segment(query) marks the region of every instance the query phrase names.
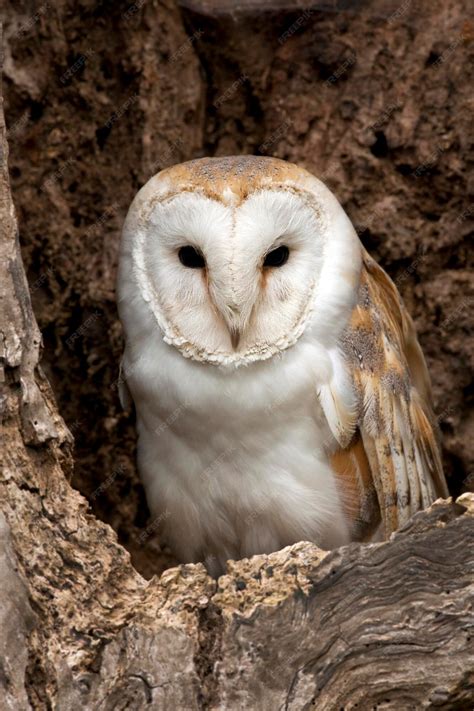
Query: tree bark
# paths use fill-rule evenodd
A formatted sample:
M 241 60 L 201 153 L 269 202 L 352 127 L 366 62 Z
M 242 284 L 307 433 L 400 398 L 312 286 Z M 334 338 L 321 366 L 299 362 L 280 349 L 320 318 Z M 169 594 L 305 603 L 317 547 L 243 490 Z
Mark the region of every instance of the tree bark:
M 32 309 L 19 249 L 18 232 L 9 185 L 5 127 L 2 110 L 0 120 L 1 146 L 0 204 L 0 324 L 2 376 L 2 448 L 0 538 L 0 709 L 102 709 L 325 709 L 379 708 L 396 709 L 469 709 L 474 705 L 472 626 L 474 498 L 467 493 L 456 502 L 442 501 L 416 516 L 386 543 L 364 545 L 354 544 L 328 553 L 303 542 L 270 555 L 229 563 L 228 574 L 214 582 L 200 565 L 179 566 L 147 582 L 132 568 L 128 553 L 118 544 L 113 530 L 90 515 L 86 500 L 68 484 L 72 463 L 72 438 L 59 414 L 52 391 L 40 367 L 41 338 Z

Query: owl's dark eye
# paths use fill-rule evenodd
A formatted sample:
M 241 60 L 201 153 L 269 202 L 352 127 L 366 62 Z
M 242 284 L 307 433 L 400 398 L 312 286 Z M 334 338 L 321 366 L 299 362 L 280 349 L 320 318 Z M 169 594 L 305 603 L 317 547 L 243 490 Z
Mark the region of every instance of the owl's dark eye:
M 289 250 L 287 246 L 283 245 L 267 253 L 263 263 L 263 267 L 280 267 L 284 265 L 288 260 L 289 256 Z
M 178 254 L 179 259 L 182 264 L 186 267 L 196 269 L 205 268 L 205 261 L 203 255 L 197 250 L 193 247 L 188 245 L 180 248 Z

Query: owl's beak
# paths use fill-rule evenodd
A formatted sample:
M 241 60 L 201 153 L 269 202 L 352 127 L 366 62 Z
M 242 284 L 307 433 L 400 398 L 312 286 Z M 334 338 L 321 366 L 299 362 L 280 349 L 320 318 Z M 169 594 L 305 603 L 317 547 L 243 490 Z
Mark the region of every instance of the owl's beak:
M 236 350 L 239 344 L 241 334 L 239 330 L 235 328 L 230 328 L 230 334 L 232 347 L 235 351 Z
M 234 294 L 222 293 L 225 290 L 221 290 L 215 296 L 212 290 L 211 297 L 217 310 L 222 317 L 226 326 L 230 339 L 231 347 L 236 352 L 243 338 L 253 309 L 253 302 L 247 298 L 236 299 Z
M 240 341 L 242 331 L 241 322 L 241 316 L 240 309 L 233 303 L 229 303 L 225 318 L 230 336 L 232 347 L 234 351 L 237 349 Z
M 227 304 L 227 308 L 224 313 L 224 317 L 230 337 L 232 348 L 235 352 L 237 350 L 242 336 L 243 335 L 248 318 L 236 304 L 231 302 Z

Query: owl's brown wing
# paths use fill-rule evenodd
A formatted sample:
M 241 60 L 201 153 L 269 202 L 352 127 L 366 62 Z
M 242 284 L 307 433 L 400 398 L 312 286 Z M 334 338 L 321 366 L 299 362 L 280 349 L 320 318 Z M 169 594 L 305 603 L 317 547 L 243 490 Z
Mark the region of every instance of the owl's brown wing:
M 364 253 L 358 303 L 353 310 L 349 325 L 343 335 L 340 345 L 355 387 L 357 400 L 353 436 L 349 444 L 332 455 L 332 465 L 349 500 L 358 504 L 350 513 L 354 522 L 353 535 L 365 539 L 373 534 L 375 526 L 381 519 L 385 536 L 403 525 L 414 512 L 428 506 L 439 496 L 447 496 L 447 489 L 442 469 L 436 426 L 431 407 L 431 395 L 428 373 L 411 318 L 406 312 L 394 283 L 368 254 Z

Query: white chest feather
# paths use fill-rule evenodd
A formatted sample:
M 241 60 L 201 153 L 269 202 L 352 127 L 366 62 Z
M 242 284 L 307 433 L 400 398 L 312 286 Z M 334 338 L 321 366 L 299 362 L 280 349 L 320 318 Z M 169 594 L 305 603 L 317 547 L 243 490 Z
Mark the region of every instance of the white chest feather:
M 275 550 L 299 540 L 310 540 L 329 548 L 349 540 L 348 528 L 327 451 L 348 445 L 355 426 L 354 390 L 337 345 L 357 299 L 361 265 L 361 245 L 348 218 L 331 192 L 308 172 L 275 159 L 246 156 L 204 159 L 163 171 L 144 186 L 131 205 L 123 230 L 118 281 L 118 305 L 127 343 L 122 365 L 137 410 L 138 465 L 154 520 L 162 522 L 161 536 L 183 562 L 205 560 L 213 573 L 223 569 L 226 560 Z
M 324 357 L 315 357 L 315 350 L 304 338 L 293 348 L 269 361 L 227 370 L 189 360 L 162 342 L 157 334 L 157 339 L 149 339 L 137 358 L 126 352 L 124 364 L 132 394 L 137 405 L 138 463 L 153 518 L 162 520 L 163 535 L 182 560 L 191 561 L 206 559 L 209 569 L 220 572 L 227 558 L 237 558 L 274 550 L 303 539 L 316 542 L 323 547 L 342 545 L 349 537 L 335 480 L 325 452 L 333 441 L 317 398 L 318 368 L 327 368 Z

